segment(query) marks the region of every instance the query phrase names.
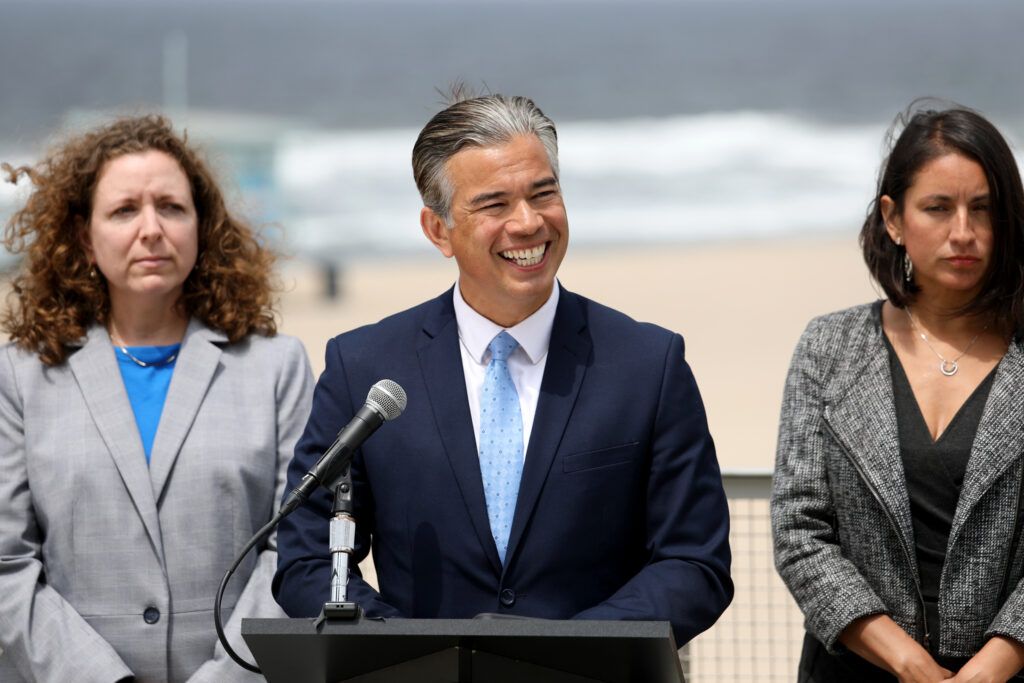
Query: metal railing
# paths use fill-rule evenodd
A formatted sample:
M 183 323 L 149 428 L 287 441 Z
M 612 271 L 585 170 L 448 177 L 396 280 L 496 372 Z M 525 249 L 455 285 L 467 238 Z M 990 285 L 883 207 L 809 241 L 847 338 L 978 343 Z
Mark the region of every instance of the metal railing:
M 802 615 L 774 569 L 769 516 L 771 469 L 728 469 L 723 471 L 723 481 L 728 499 L 731 521 L 730 540 L 733 560 L 732 573 L 736 588 L 734 601 L 716 624 L 679 651 L 688 683 L 771 681 L 794 681 L 803 637 Z

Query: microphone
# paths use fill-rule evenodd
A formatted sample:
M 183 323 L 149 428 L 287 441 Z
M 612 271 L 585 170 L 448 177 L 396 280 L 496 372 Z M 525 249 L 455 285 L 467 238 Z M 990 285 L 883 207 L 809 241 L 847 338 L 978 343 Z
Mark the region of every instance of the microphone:
M 340 431 L 332 444 L 286 498 L 279 512 L 282 517 L 290 513 L 303 504 L 318 486 L 330 487 L 350 463 L 354 451 L 385 422 L 398 417 L 405 409 L 407 402 L 406 394 L 400 384 L 388 379 L 382 379 L 372 386 L 363 405 L 347 425 Z

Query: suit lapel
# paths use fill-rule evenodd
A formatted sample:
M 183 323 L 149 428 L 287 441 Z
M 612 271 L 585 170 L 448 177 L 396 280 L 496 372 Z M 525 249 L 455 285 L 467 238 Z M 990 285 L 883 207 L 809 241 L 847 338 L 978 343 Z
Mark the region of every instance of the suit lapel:
M 883 333 L 876 309 L 871 308 L 871 320 L 851 331 L 851 342 L 832 377 L 840 379 L 825 388 L 825 421 L 839 440 L 846 453 L 891 514 L 907 546 L 913 548 L 914 541 L 908 492 L 900 453 L 898 427 L 888 351 L 881 337 Z
M 84 347 L 69 356 L 68 363 L 99 433 L 143 522 L 155 551 L 162 561 L 162 541 L 154 492 L 139 431 L 108 334 L 102 326 L 97 325 L 90 328 Z
M 579 297 L 563 289 L 560 294 L 549 346 L 548 353 L 529 445 L 526 451 L 525 460 L 507 553 L 507 563 L 512 558 L 540 495 L 574 407 L 586 370 L 592 343 L 586 328 L 586 320 Z
M 150 474 L 152 478 L 152 488 L 159 501 L 179 453 L 220 362 L 221 350 L 214 342 L 227 342 L 226 336 L 210 329 L 193 319 L 188 326 L 176 363 L 152 447 L 150 462 Z
M 1011 343 L 999 364 L 974 441 L 950 534 L 950 548 L 955 541 L 972 510 L 986 492 L 1024 452 L 1024 431 L 1019 426 L 1020 417 L 1024 414 L 1024 392 L 1020 391 L 1024 383 L 1024 355 L 1016 338 Z M 1008 423 L 1007 416 L 1012 416 Z
M 418 357 L 430 403 L 443 447 L 462 495 L 471 523 L 495 571 L 501 573 L 501 563 L 491 534 L 475 436 L 466 395 L 457 325 L 452 300 L 452 289 L 434 301 L 435 307 L 425 318 L 422 337 L 417 348 Z

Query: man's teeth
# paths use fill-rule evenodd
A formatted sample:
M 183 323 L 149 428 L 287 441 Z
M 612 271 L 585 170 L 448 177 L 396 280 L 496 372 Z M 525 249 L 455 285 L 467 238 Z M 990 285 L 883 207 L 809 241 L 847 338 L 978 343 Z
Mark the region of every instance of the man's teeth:
M 536 265 L 540 263 L 545 253 L 547 244 L 546 243 L 535 247 L 527 249 L 518 249 L 502 251 L 501 256 L 514 262 L 521 267 L 526 267 Z

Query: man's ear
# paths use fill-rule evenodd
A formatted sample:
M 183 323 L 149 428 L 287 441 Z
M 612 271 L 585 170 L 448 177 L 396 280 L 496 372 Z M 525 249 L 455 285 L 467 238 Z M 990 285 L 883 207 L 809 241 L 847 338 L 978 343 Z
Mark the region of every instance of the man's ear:
M 447 258 L 451 258 L 454 253 L 451 243 L 451 230 L 443 218 L 432 209 L 426 206 L 421 209 L 420 218 L 421 227 L 425 235 L 438 250 Z
M 88 222 L 80 215 L 74 216 L 74 225 L 79 241 L 83 248 L 88 259 L 91 264 L 95 264 L 96 260 L 91 242 L 91 237 Z

